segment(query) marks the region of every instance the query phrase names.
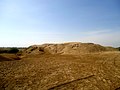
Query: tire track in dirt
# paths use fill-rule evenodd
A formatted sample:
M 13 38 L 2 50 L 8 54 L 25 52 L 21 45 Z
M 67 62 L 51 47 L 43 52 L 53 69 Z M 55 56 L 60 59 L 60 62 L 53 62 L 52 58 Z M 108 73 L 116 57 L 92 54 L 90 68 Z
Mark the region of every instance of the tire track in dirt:
M 61 86 L 69 84 L 77 81 L 90 78 L 94 76 L 95 75 L 89 75 L 89 76 L 82 78 L 78 78 L 80 79 L 73 80 L 69 82 L 64 83 L 56 86 L 54 86 L 48 89 L 49 90 L 53 90 L 53 89 L 61 87 Z

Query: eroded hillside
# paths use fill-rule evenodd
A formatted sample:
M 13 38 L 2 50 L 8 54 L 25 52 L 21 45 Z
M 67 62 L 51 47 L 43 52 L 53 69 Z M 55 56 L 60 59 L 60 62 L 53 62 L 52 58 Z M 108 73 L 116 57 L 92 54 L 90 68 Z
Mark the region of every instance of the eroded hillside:
M 29 55 L 30 53 L 30 55 L 41 54 L 45 54 L 45 53 L 49 54 L 53 54 L 68 55 L 78 55 L 88 53 L 105 52 L 103 51 L 116 51 L 118 50 L 114 48 L 110 48 L 102 46 L 98 44 L 90 43 L 84 43 L 76 42 L 72 42 L 70 43 L 56 44 L 47 44 L 39 45 L 35 45 L 28 47 L 29 48 L 25 50 L 23 54 L 25 55 Z

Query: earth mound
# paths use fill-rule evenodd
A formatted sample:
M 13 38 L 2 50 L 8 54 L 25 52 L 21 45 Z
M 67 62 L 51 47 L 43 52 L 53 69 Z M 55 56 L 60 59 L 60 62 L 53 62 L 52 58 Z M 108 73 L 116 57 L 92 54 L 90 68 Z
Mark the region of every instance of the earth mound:
M 25 56 L 26 55 L 33 54 L 31 55 L 39 54 L 43 54 L 45 53 L 49 54 L 53 54 L 68 55 L 79 55 L 83 53 L 92 53 L 99 52 L 108 51 L 110 50 L 115 51 L 115 49 L 110 48 L 110 49 L 106 47 L 102 46 L 98 44 L 91 43 L 87 43 L 73 42 L 69 42 L 71 43 L 56 44 L 48 44 L 38 45 L 34 45 L 29 47 L 23 52 Z
M 10 54 L 4 53 L 6 54 L 0 54 L 0 65 L 0 90 L 120 90 L 120 51 L 116 51 L 116 49 L 111 47 L 105 47 L 97 44 L 89 43 L 84 43 L 72 42 L 74 43 L 53 44 L 34 45 L 29 47 L 26 49 L 21 53 L 20 52 L 16 54 Z M 20 60 L 15 60 L 16 57 L 20 57 Z M 20 55 L 23 54 L 23 56 Z

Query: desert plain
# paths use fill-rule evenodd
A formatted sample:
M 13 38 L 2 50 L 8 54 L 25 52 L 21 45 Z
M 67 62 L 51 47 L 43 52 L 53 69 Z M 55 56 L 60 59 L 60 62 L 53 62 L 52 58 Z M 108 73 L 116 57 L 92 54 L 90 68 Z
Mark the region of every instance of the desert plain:
M 107 47 L 92 43 L 68 42 L 70 43 L 54 44 L 33 45 L 29 47 L 24 49 L 17 53 L 1 53 L 0 56 L 0 90 L 120 90 L 120 52 L 118 49 L 111 47 Z

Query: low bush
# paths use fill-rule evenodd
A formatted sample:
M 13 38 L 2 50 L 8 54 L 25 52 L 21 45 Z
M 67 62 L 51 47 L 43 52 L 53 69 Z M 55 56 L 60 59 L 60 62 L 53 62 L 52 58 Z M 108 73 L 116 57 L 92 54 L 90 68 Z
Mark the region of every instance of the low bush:
M 120 51 L 120 47 L 118 47 L 119 52 Z
M 15 53 L 19 52 L 18 48 L 9 48 L 11 49 L 7 52 L 10 53 Z
M 0 53 L 7 53 L 8 51 L 9 50 L 0 49 Z

